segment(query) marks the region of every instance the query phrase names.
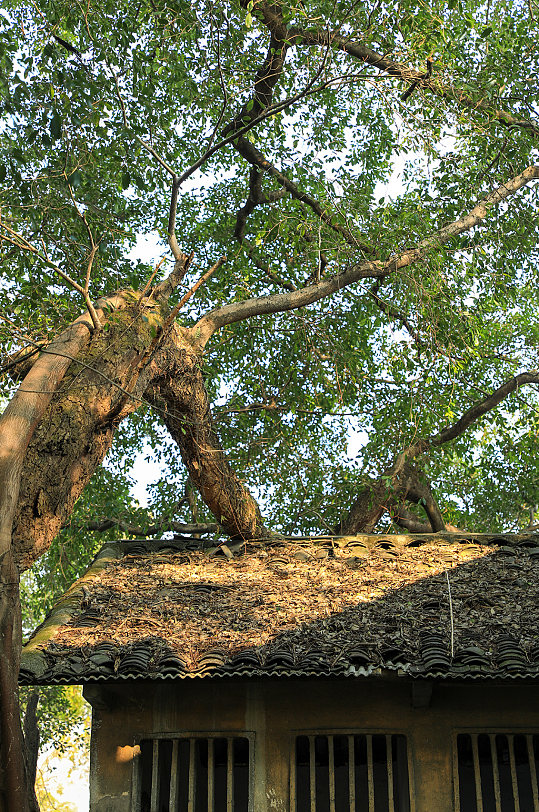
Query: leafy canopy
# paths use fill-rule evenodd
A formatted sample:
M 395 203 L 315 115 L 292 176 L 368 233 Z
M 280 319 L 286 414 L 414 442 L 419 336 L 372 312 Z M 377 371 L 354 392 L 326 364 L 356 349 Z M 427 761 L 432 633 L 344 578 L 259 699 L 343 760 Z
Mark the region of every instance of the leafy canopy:
M 342 2 L 172 2 L 168 0 L 78 2 L 9 0 L 0 15 L 2 282 L 0 286 L 0 334 L 7 353 L 51 337 L 80 313 L 85 301 L 56 270 L 83 285 L 90 255 L 89 297 L 93 300 L 121 288 L 142 289 L 155 269 L 161 279 L 173 267 L 167 240 L 172 170 L 178 177 L 210 152 L 179 188 L 176 231 L 182 250 L 195 252 L 190 275 L 172 303 L 223 254 L 227 260 L 180 312 L 187 327 L 214 307 L 298 288 L 367 260 L 384 261 L 418 245 L 537 161 L 538 7 L 532 2 Z M 259 499 L 271 527 L 291 534 L 325 531 L 341 520 L 367 477 L 379 476 L 403 448 L 442 429 L 507 379 L 537 366 L 537 186 L 530 182 L 487 211 L 480 224 L 428 249 L 418 260 L 376 280 L 365 278 L 305 308 L 240 321 L 217 332 L 206 349 L 204 371 L 219 436 L 236 470 Z M 534 388 L 518 389 L 482 422 L 424 458 L 423 465 L 447 521 L 479 531 L 524 526 L 538 501 L 537 400 Z M 67 527 L 31 577 L 48 600 L 78 572 L 89 554 L 103 541 L 87 530 L 88 521 L 110 516 L 144 528 L 159 516 L 191 521 L 194 503 L 183 498 L 186 476 L 179 456 L 153 413 L 144 408 L 119 430 L 107 468 L 97 473 Z M 152 487 L 149 506 L 141 509 L 130 495 L 132 458 L 141 448 L 163 461 L 163 478 Z M 258 176 L 261 199 L 246 212 L 255 195 L 253 167 L 245 157 L 250 145 L 270 164 Z M 144 234 L 159 246 L 150 261 L 132 251 Z M 273 96 L 261 99 L 261 75 L 274 59 Z M 243 155 L 233 134 L 262 112 L 261 120 L 245 133 Z M 195 511 L 198 520 L 213 520 L 201 502 Z M 2 395 L 8 399 L 14 384 L 6 377 Z M 110 537 L 124 533 L 118 523 L 106 531 Z M 279 173 L 296 186 L 294 194 Z

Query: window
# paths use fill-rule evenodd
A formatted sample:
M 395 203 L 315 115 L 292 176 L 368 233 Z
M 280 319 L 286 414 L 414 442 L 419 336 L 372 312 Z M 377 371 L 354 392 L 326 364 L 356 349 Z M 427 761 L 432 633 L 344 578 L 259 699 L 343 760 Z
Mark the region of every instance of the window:
M 295 768 L 292 783 L 292 798 L 291 809 L 297 812 L 410 812 L 410 794 L 406 736 L 377 734 L 349 735 L 329 735 L 301 735 L 296 738 L 295 749 Z
M 457 735 L 457 744 L 456 809 L 460 812 L 530 812 L 539 812 L 539 801 L 537 777 L 539 773 L 539 734 L 472 733 Z
M 173 739 L 149 739 L 141 741 L 133 795 L 135 812 L 251 812 L 250 795 L 250 782 L 252 750 L 250 739 L 246 737 L 189 737 Z

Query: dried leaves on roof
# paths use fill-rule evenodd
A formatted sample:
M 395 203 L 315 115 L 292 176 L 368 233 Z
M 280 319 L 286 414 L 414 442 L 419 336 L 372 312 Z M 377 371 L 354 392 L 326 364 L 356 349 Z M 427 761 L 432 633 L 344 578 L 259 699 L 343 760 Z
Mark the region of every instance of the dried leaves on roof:
M 435 540 L 417 546 L 390 543 L 337 545 L 294 542 L 271 547 L 253 547 L 231 559 L 198 551 L 128 554 L 111 562 L 85 587 L 82 602 L 47 644 L 48 655 L 57 662 L 76 651 L 83 662 L 101 651 L 108 656 L 115 673 L 137 676 L 174 673 L 178 676 L 201 674 L 217 669 L 227 673 L 349 673 L 355 669 L 396 667 L 418 673 L 473 671 L 483 673 L 523 668 L 539 658 L 537 638 L 539 548 L 492 547 Z

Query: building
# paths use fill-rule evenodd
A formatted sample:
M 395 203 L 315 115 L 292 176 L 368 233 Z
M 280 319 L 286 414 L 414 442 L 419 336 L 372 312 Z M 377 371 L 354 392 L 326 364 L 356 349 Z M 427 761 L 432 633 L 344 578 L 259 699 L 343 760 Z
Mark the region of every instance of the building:
M 104 546 L 85 575 L 66 593 L 23 649 L 21 679 L 24 684 L 81 684 L 93 710 L 91 757 L 91 812 L 179 811 L 292 812 L 539 812 L 539 535 L 491 536 L 442 534 L 434 536 L 363 536 L 351 538 L 288 539 L 265 544 L 225 545 L 204 549 L 200 540 L 118 542 Z

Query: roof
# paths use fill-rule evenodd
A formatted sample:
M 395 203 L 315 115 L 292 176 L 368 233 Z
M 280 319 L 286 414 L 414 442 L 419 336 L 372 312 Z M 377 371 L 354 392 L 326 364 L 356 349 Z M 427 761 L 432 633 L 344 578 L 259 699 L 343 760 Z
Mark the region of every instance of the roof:
M 21 676 L 22 684 L 62 684 L 131 679 L 171 679 L 214 676 L 275 677 L 314 676 L 365 676 L 393 672 L 431 678 L 536 678 L 539 674 L 539 535 L 510 535 L 439 534 L 423 536 L 401 535 L 286 539 L 268 544 L 224 545 L 203 550 L 200 539 L 169 541 L 128 541 L 105 545 L 85 575 L 69 589 L 23 649 Z

